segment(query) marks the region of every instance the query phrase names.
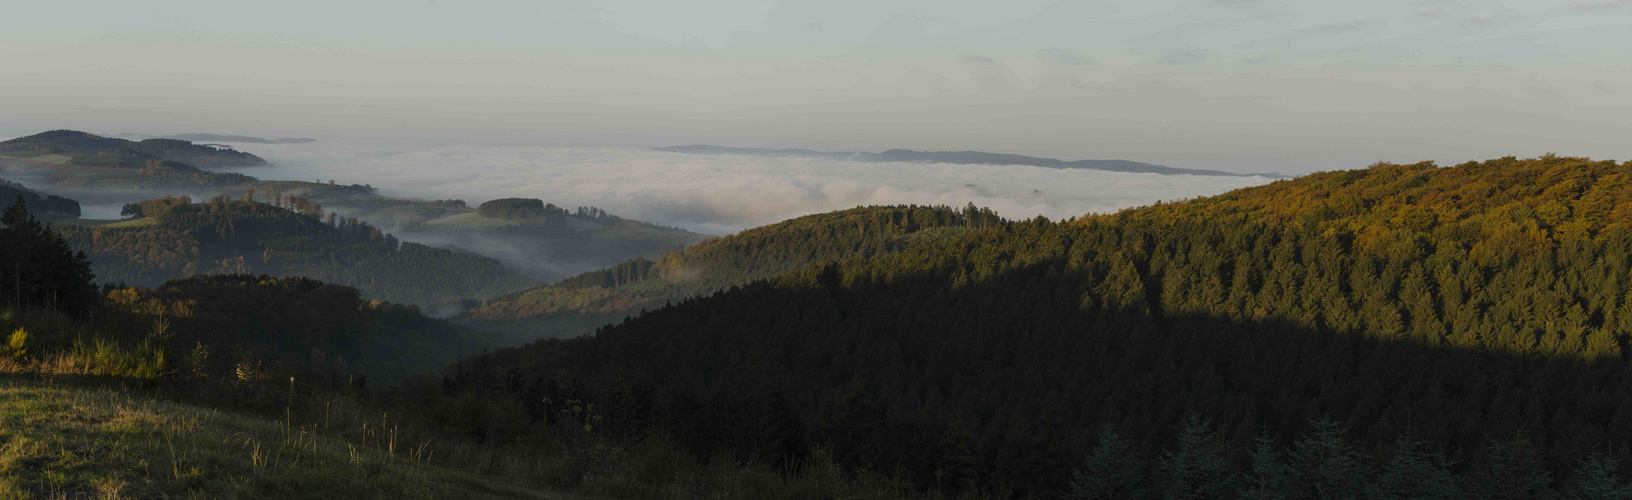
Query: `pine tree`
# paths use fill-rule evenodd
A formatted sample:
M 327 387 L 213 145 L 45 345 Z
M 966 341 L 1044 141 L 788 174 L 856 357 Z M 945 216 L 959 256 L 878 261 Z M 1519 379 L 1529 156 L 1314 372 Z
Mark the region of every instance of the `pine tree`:
M 1097 433 L 1095 445 L 1086 459 L 1073 473 L 1070 496 L 1073 500 L 1111 500 L 1132 498 L 1140 487 L 1139 474 L 1140 464 L 1133 456 L 1129 444 L 1115 432 L 1111 426 L 1105 426 Z
M 1342 436 L 1342 431 L 1338 424 L 1330 420 L 1325 419 L 1313 423 L 1314 431 L 1293 445 L 1291 466 L 1297 475 L 1301 497 L 1338 500 L 1347 499 L 1358 499 L 1363 496 L 1366 484 L 1366 469 L 1358 453 L 1348 446 Z
M 1583 460 L 1575 473 L 1568 491 L 1568 499 L 1573 500 L 1625 500 L 1632 499 L 1632 486 L 1621 482 L 1616 473 L 1618 461 L 1611 458 L 1596 455 L 1587 460 Z
M 1522 431 L 1517 433 L 1510 439 L 1492 442 L 1488 448 L 1485 463 L 1467 478 L 1466 489 L 1471 498 L 1490 500 L 1552 499 L 1555 495 L 1550 486 L 1551 478 L 1550 474 L 1533 448 L 1527 435 Z
M 1211 423 L 1191 414 L 1181 425 L 1175 449 L 1164 453 L 1160 460 L 1162 470 L 1167 482 L 1163 499 L 1172 500 L 1195 500 L 1228 498 L 1235 492 L 1237 480 L 1231 471 L 1228 447 L 1211 431 Z
M 1296 471 L 1288 464 L 1284 453 L 1275 447 L 1273 439 L 1266 435 L 1262 434 L 1255 438 L 1255 446 L 1250 455 L 1251 470 L 1244 488 L 1238 496 L 1245 500 L 1278 500 L 1295 498 L 1297 482 Z
M 1433 500 L 1438 499 L 1455 500 L 1463 496 L 1442 454 L 1425 451 L 1423 443 L 1415 441 L 1408 434 L 1397 440 L 1391 457 L 1372 485 L 1370 497 L 1379 500 Z
M 15 307 L 40 307 L 75 314 L 86 312 L 97 304 L 99 296 L 89 262 L 83 252 L 74 252 L 61 235 L 36 219 L 29 213 L 24 197 L 18 196 L 16 202 L 0 214 L 0 260 L 0 303 Z

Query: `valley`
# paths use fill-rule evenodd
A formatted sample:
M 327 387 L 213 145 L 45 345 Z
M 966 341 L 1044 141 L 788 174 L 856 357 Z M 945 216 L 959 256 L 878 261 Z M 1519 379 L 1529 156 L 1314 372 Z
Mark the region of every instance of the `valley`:
M 526 2 L 83 2 L 9 2 L 0 13 L 0 500 L 296 499 L 789 500 L 1632 500 L 1632 51 L 1625 50 L 1632 0 L 1543 2 L 1027 1 L 988 2 L 596 1 Z
M 153 155 L 161 153 L 210 165 L 266 165 L 263 159 L 233 150 L 199 146 L 175 139 L 151 139 L 135 142 L 70 131 L 54 131 L 0 143 L 0 176 L 42 187 L 97 208 L 101 217 L 119 216 L 102 207 L 138 206 L 158 198 L 207 201 L 218 197 L 246 202 L 263 199 L 275 207 L 298 197 L 306 215 L 341 231 L 322 234 L 358 233 L 384 244 L 382 250 L 339 241 L 310 244 L 271 243 L 269 239 L 311 239 L 316 226 L 298 218 L 266 219 L 274 212 L 215 209 L 213 227 L 164 225 L 154 220 L 58 218 L 61 225 L 95 229 L 67 229 L 76 247 L 97 256 L 98 275 L 108 282 L 155 286 L 164 280 L 212 270 L 282 273 L 297 272 L 362 287 L 370 298 L 440 307 L 555 280 L 638 256 L 653 256 L 702 240 L 705 235 L 623 219 L 598 211 L 597 215 L 567 214 L 559 221 L 506 222 L 479 216 L 461 200 L 419 200 L 385 197 L 371 185 L 261 179 L 225 170 L 204 170 Z M 451 285 L 438 280 L 452 279 L 450 272 L 479 285 Z M 199 247 L 200 230 L 218 233 Z M 382 284 L 377 276 L 394 276 L 408 281 Z M 155 244 L 178 256 L 157 258 Z M 239 222 L 252 230 L 237 233 Z M 129 246 L 140 240 L 148 247 Z

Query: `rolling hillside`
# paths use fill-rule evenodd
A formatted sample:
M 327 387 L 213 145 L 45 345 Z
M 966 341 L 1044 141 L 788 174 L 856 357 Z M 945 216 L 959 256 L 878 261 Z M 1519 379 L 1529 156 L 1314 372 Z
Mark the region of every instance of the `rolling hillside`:
M 322 207 L 298 198 L 279 201 L 280 205 L 249 201 L 229 201 L 221 197 L 195 204 L 188 197 L 172 197 L 132 204 L 131 209 L 145 214 L 150 223 L 134 221 L 94 226 L 59 225 L 58 229 L 75 248 L 89 255 L 99 282 L 155 286 L 171 279 L 201 273 L 297 275 L 360 288 L 365 298 L 401 303 L 424 304 L 497 294 L 523 288 L 534 283 L 492 259 L 413 243 L 401 243 L 392 236 L 356 219 L 319 219 Z
M 1172 453 L 1209 459 L 1207 472 L 1244 498 L 1311 498 L 1319 488 L 1361 495 L 1420 449 L 1440 457 L 1441 483 L 1475 498 L 1538 498 L 1624 464 L 1632 434 L 1632 389 L 1626 333 L 1632 314 L 1632 187 L 1627 164 L 1551 156 L 1527 160 L 1507 158 L 1443 168 L 1421 163 L 1321 173 L 1213 197 L 1061 222 L 1025 221 L 883 254 L 830 261 L 648 312 L 583 339 L 542 341 L 474 358 L 453 368 L 446 388 L 487 398 L 575 398 L 600 404 L 615 425 L 637 428 L 663 423 L 698 454 L 737 453 L 775 464 L 829 448 L 844 468 L 902 471 L 923 489 L 1042 495 L 1112 483 L 1173 491 Z M 1321 456 L 1343 459 L 1339 473 Z
M 357 290 L 300 278 L 242 275 L 194 276 L 156 288 L 105 288 L 100 297 L 83 258 L 16 204 L 0 217 L 0 258 L 14 264 L 0 274 L 14 285 L 0 291 L 0 367 L 0 495 L 21 498 L 531 498 L 710 498 L 733 499 L 788 498 L 816 492 L 831 498 L 910 498 L 898 482 L 867 475 L 849 479 L 828 461 L 813 461 L 800 472 L 722 461 L 706 464 L 657 435 L 640 439 L 604 432 L 594 407 L 568 400 L 556 403 L 555 423 L 515 432 L 487 421 L 508 418 L 512 409 L 459 398 L 439 402 L 410 399 L 431 377 L 416 376 L 398 387 L 382 390 L 373 370 L 459 355 L 463 331 L 405 307 L 360 301 Z
M 668 302 L 711 293 L 824 261 L 863 257 L 895 252 L 973 230 L 994 228 L 1007 223 L 988 211 L 922 206 L 866 207 L 804 217 L 711 240 L 650 260 L 640 257 L 605 269 L 581 274 L 553 284 L 485 300 L 458 318 L 461 323 L 482 330 L 501 332 L 520 339 L 571 337 L 588 333 L 599 326 Z

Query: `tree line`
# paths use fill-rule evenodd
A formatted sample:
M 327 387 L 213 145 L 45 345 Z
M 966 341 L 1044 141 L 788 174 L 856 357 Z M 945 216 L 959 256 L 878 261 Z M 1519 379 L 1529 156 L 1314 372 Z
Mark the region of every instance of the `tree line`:
M 75 251 L 67 245 L 64 239 L 47 224 L 39 221 L 29 212 L 29 204 L 23 195 L 17 195 L 13 203 L 0 214 L 0 262 L 0 306 L 16 309 L 41 308 L 66 311 L 77 314 L 91 309 L 97 300 L 97 288 L 89 283 L 94 277 L 85 253 Z

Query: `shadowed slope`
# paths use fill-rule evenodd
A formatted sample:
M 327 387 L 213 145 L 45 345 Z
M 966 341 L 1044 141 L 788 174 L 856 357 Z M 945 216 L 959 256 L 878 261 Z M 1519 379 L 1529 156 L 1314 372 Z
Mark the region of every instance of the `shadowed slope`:
M 537 342 L 457 365 L 451 380 L 459 390 L 513 395 L 522 403 L 538 397 L 579 397 L 603 404 L 614 422 L 633 427 L 663 423 L 701 452 L 729 452 L 774 461 L 804 454 L 814 445 L 831 445 L 843 466 L 906 471 L 923 487 L 1015 489 L 1037 493 L 1061 488 L 1100 424 L 1116 424 L 1144 456 L 1154 456 L 1188 413 L 1211 417 L 1231 442 L 1244 449 L 1261 429 L 1288 440 L 1315 417 L 1342 421 L 1362 450 L 1382 450 L 1408 428 L 1468 467 L 1477 467 L 1486 442 L 1526 428 L 1556 471 L 1632 437 L 1632 371 L 1628 371 L 1626 324 L 1632 324 L 1632 211 L 1592 209 L 1632 202 L 1617 164 L 1567 158 L 1507 159 L 1446 169 L 1417 165 L 1322 174 L 1191 202 L 1165 205 L 1061 224 L 1028 221 L 897 252 L 818 266 L 651 312 L 582 340 Z M 1332 183 L 1356 193 L 1350 204 L 1343 191 L 1299 199 Z M 1486 194 L 1484 201 L 1447 198 L 1466 188 Z M 1434 213 L 1426 223 L 1416 209 Z

